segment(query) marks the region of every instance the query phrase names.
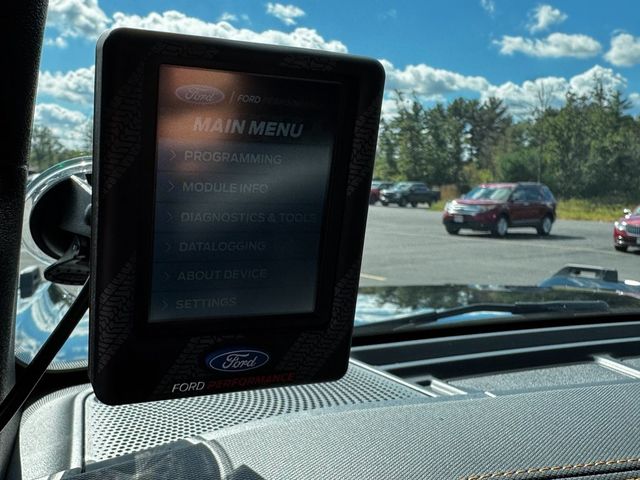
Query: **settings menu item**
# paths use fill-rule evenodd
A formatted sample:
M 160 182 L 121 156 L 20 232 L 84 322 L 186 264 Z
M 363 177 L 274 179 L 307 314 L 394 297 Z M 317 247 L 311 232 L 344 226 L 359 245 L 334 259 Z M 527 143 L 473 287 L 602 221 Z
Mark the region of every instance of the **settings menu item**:
M 155 200 L 155 233 L 152 266 L 152 289 L 149 321 L 156 322 L 195 318 L 210 318 L 309 313 L 315 308 L 321 230 L 341 94 L 341 84 L 196 68 L 161 65 L 159 83 Z

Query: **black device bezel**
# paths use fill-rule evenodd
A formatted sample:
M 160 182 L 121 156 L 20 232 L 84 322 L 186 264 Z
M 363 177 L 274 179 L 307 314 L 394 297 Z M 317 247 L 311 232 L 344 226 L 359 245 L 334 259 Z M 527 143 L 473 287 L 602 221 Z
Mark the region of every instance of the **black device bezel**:
M 89 370 L 94 389 L 101 400 L 114 404 L 194 395 L 213 392 L 191 392 L 184 395 L 170 395 L 160 389 L 150 390 L 151 379 L 139 380 L 146 385 L 138 387 L 133 377 L 153 371 L 155 348 L 193 359 L 205 353 L 189 352 L 189 344 L 265 345 L 283 350 L 279 358 L 280 367 L 309 341 L 330 340 L 334 343 L 316 347 L 327 350 L 316 359 L 317 367 L 301 362 L 299 369 L 290 359 L 288 365 L 299 373 L 290 383 L 337 379 L 346 371 L 367 210 L 384 76 L 382 66 L 374 60 L 332 53 L 144 31 L 124 28 L 112 30 L 99 39 L 96 63 L 96 94 L 94 138 L 94 174 L 92 224 L 91 316 Z M 159 69 L 162 64 L 340 84 L 342 107 L 338 111 L 330 171 L 327 181 L 318 260 L 316 307 L 313 313 L 242 317 L 242 328 L 238 329 L 238 317 L 191 318 L 168 321 L 149 321 L 154 230 L 155 188 L 157 170 L 156 139 Z M 131 214 L 131 205 L 141 197 L 144 205 Z M 165 359 L 157 360 L 159 371 L 171 367 Z M 115 392 L 112 387 L 123 382 L 129 386 Z M 215 391 L 240 390 L 237 385 Z M 272 338 L 264 339 L 266 331 L 273 331 Z

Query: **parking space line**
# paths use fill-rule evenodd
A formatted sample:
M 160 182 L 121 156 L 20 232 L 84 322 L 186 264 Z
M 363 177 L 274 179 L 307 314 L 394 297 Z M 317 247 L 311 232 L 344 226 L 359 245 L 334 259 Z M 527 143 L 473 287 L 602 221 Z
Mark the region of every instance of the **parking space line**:
M 364 273 L 360 273 L 360 277 L 367 279 L 374 280 L 382 282 L 387 280 L 387 278 L 382 276 L 375 275 Z

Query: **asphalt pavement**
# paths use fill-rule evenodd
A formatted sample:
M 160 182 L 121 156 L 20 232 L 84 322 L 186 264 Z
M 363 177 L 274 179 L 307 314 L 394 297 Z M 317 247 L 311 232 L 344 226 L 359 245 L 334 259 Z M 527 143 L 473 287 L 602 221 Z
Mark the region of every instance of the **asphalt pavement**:
M 555 222 L 550 237 L 539 237 L 534 229 L 512 229 L 505 239 L 494 238 L 488 233 L 465 231 L 456 236 L 447 234 L 441 222 L 441 212 L 420 208 L 390 206 L 386 207 L 375 205 L 369 211 L 360 286 L 433 285 L 447 283 L 493 285 L 534 285 L 547 278 L 569 263 L 586 264 L 617 269 L 620 278 L 640 280 L 640 249 L 624 253 L 614 251 L 612 244 L 612 223 L 562 220 Z M 28 253 L 22 252 L 22 267 L 35 263 Z
M 628 254 L 615 251 L 612 244 L 612 223 L 559 220 L 555 222 L 550 237 L 539 237 L 534 229 L 511 229 L 505 239 L 496 238 L 487 233 L 462 230 L 458 236 L 447 234 L 441 222 L 441 212 L 418 208 L 384 207 L 377 205 L 369 209 L 360 286 L 430 285 L 447 283 L 493 285 L 535 285 L 569 263 L 594 265 L 618 270 L 619 278 L 640 280 L 640 250 L 631 250 Z

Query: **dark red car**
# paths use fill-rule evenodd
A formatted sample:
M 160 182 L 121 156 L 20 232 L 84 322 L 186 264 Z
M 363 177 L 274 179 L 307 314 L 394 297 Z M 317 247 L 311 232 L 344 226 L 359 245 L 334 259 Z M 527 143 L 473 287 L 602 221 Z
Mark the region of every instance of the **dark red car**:
M 636 247 L 640 248 L 640 205 L 633 211 L 626 209 L 624 212 L 624 216 L 614 223 L 613 239 L 614 241 L 614 248 L 619 251 L 626 251 L 630 247 Z
M 443 215 L 443 222 L 448 234 L 458 234 L 461 229 L 488 231 L 499 237 L 505 237 L 509 228 L 518 227 L 532 227 L 536 229 L 539 235 L 549 235 L 556 217 L 556 201 L 549 188 L 542 184 L 529 182 L 501 183 L 483 184 L 476 187 L 469 192 L 462 198 L 446 203 Z

